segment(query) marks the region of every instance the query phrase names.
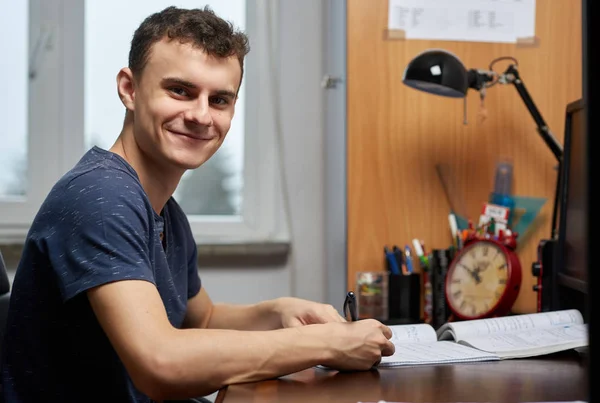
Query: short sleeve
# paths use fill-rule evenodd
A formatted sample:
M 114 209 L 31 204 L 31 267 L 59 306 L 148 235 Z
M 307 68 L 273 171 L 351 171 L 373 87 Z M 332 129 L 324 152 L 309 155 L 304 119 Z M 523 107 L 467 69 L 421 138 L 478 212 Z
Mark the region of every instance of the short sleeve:
M 185 283 L 187 287 L 187 300 L 197 295 L 201 288 L 201 281 L 198 268 L 198 250 L 196 242 L 192 232 L 188 217 L 181 207 L 172 196 L 167 202 L 164 209 L 166 221 L 167 225 L 171 231 L 172 241 L 167 241 L 169 245 L 173 245 L 177 255 L 176 259 L 177 263 L 172 262 L 171 267 L 185 267 L 187 276 Z M 181 294 L 186 289 L 181 281 Z M 172 251 L 167 255 L 172 255 Z M 181 269 L 182 275 L 184 269 Z
M 150 256 L 149 244 L 152 215 L 152 210 L 139 183 L 129 174 L 116 170 L 98 168 L 75 178 L 51 199 L 46 201 L 51 205 L 43 211 L 53 217 L 47 217 L 52 224 L 47 227 L 46 241 L 50 260 L 64 300 L 68 300 L 82 292 L 94 287 L 111 282 L 123 280 L 144 280 L 155 283 Z
M 192 251 L 190 258 L 188 262 L 188 300 L 196 295 L 197 295 L 201 288 L 201 282 L 198 269 L 198 259 L 197 246 L 192 235 L 190 248 Z
M 186 214 L 173 197 L 170 201 L 172 203 L 174 216 L 182 238 L 184 241 L 186 253 L 188 257 L 187 264 L 188 283 L 187 297 L 189 299 L 197 295 L 201 288 L 201 280 L 199 275 L 198 258 L 198 248 Z

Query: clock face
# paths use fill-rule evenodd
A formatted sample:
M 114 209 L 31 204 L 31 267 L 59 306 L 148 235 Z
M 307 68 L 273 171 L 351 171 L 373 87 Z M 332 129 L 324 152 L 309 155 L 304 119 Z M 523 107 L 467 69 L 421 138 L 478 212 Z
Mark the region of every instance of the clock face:
M 448 278 L 446 284 L 446 291 L 448 302 L 456 313 L 466 318 L 471 318 L 484 316 L 494 308 L 505 294 L 508 278 L 508 263 L 506 255 L 499 245 L 489 242 L 476 242 L 464 248 L 453 263 L 448 272 Z

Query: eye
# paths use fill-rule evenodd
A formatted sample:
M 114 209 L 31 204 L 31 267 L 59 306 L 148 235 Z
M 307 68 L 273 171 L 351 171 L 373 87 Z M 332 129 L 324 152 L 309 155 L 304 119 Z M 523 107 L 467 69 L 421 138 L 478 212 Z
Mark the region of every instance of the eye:
M 228 104 L 229 103 L 227 99 L 223 97 L 217 96 L 210 98 L 211 103 L 218 105 L 222 105 L 223 106 Z
M 189 93 L 188 92 L 185 88 L 181 87 L 170 87 L 168 90 L 173 93 L 179 96 L 184 97 L 189 97 Z

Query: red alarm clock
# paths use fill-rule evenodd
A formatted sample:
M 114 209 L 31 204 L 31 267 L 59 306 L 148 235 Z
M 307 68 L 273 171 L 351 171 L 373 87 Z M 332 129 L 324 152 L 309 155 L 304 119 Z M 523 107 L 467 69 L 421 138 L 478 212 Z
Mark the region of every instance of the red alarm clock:
M 519 294 L 522 278 L 521 264 L 515 251 L 517 233 L 504 237 L 496 238 L 491 236 L 481 237 L 472 237 L 466 241 L 464 247 L 458 252 L 448 268 L 445 284 L 445 295 L 448 306 L 456 318 L 464 320 L 470 320 L 500 316 L 508 314 Z

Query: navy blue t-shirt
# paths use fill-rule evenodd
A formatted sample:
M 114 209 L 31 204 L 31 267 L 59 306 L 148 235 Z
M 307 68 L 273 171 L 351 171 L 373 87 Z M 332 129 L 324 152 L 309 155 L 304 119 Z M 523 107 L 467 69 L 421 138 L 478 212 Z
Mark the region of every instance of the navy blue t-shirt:
M 201 285 L 197 269 L 197 249 L 186 216 L 174 199 L 170 198 L 160 215 L 154 211 L 134 169 L 122 157 L 95 146 L 54 186 L 41 207 L 29 231 L 13 285 L 2 358 L 2 389 L 7 403 L 43 402 L 152 402 L 135 388 L 122 363 L 99 324 L 86 296 L 86 290 L 106 283 L 125 280 L 143 280 L 156 284 L 172 326 L 180 329 L 186 312 L 187 300 L 199 292 Z

